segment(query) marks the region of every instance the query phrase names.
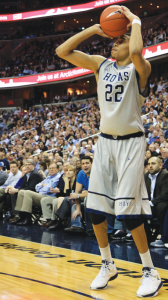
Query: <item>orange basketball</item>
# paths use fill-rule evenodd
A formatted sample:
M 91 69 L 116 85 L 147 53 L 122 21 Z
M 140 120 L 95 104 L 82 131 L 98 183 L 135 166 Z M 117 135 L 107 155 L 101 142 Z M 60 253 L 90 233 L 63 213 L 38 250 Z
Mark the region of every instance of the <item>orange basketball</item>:
M 121 7 L 117 5 L 113 5 L 115 6 L 110 6 L 108 7 L 104 10 L 103 11 L 100 17 L 100 24 L 103 31 L 108 35 L 112 37 L 117 37 L 122 35 L 126 33 L 127 31 L 127 25 L 129 24 L 129 20 L 125 17 L 126 16 L 117 10 Z

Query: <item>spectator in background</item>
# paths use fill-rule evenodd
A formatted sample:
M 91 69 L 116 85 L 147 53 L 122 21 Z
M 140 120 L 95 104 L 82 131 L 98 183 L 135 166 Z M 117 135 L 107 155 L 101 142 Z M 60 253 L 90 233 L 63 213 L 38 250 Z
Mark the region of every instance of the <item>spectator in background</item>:
M 15 210 L 19 212 L 19 217 L 16 217 L 9 222 L 12 224 L 17 224 L 21 226 L 25 226 L 33 224 L 32 223 L 31 219 L 32 207 L 35 206 L 41 206 L 41 199 L 49 196 L 53 198 L 56 194 L 54 190 L 53 192 L 52 189 L 56 186 L 57 186 L 60 175 L 58 173 L 58 168 L 56 164 L 56 163 L 51 162 L 49 166 L 49 172 L 50 176 L 36 184 L 35 187 L 35 191 L 29 190 L 25 190 L 23 194 L 21 189 L 19 193 L 18 194 Z M 41 176 L 40 173 L 39 176 Z
M 168 215 L 166 216 L 168 209 L 168 172 L 166 169 L 162 169 L 162 163 L 159 157 L 153 157 L 149 159 L 148 164 L 148 171 L 145 175 L 145 181 L 147 189 L 149 200 L 151 205 L 152 213 L 152 214 L 154 218 L 158 218 L 160 225 L 160 229 L 161 233 L 163 233 L 160 240 L 156 240 L 155 242 L 151 242 L 150 245 L 156 247 L 164 247 L 168 248 L 168 221 L 167 219 Z
M 158 156 L 158 153 L 156 151 L 156 145 L 153 143 L 149 145 L 148 149 L 150 150 L 152 158 L 154 156 Z
M 44 161 L 40 161 L 39 164 L 39 172 L 42 176 L 44 180 L 48 175 L 49 173 L 46 162 Z
M 158 133 L 155 129 L 153 132 L 153 136 L 148 142 L 149 145 L 155 142 L 156 139 L 159 139 Z
M 0 148 L 0 162 L 3 162 L 4 166 L 3 167 L 4 172 L 6 170 L 10 170 L 10 166 L 8 161 L 5 157 L 5 155 L 6 153 L 4 148 Z
M 168 170 L 168 148 L 163 148 L 161 152 L 161 155 L 164 161 L 162 168 L 164 168 Z
M 26 172 L 24 176 L 23 177 L 23 182 L 19 188 L 15 188 L 14 190 L 10 191 L 10 195 L 11 193 L 16 200 L 16 197 L 18 201 L 21 201 L 22 198 L 23 200 L 24 194 L 27 190 L 35 191 L 35 187 L 38 183 L 42 181 L 42 177 L 40 173 L 35 169 L 35 164 L 33 159 L 28 159 L 26 160 L 25 160 L 24 164 L 26 167 Z M 11 219 L 10 222 L 12 224 L 16 224 L 18 218 L 13 218 L 15 219 Z M 16 209 L 15 211 L 15 215 L 18 213 Z
M 22 175 L 21 171 L 18 168 L 18 166 L 17 161 L 11 161 L 10 164 L 10 173 L 7 179 L 4 184 L 0 186 L 0 212 L 2 216 L 2 210 L 5 202 L 7 201 L 7 197 L 10 197 L 9 190 L 10 186 L 15 186 L 15 185 L 21 177 Z
M 2 186 L 5 182 L 7 179 L 9 175 L 8 176 L 7 172 L 3 171 L 4 163 L 2 162 L 0 162 L 0 186 Z
M 82 220 L 81 200 L 83 200 L 87 197 L 88 193 L 89 180 L 90 176 L 91 168 L 92 164 L 92 160 L 93 159 L 88 156 L 84 156 L 81 160 L 82 169 L 78 174 L 76 184 L 75 193 L 71 193 L 70 195 L 70 199 L 75 199 L 76 204 L 73 205 L 71 211 L 71 227 L 64 230 L 67 232 L 72 232 L 81 233 L 85 231 L 84 228 Z M 85 215 L 86 226 L 87 230 L 92 230 L 92 225 L 89 226 L 89 222 L 90 224 L 92 223 L 88 221 L 90 220 L 88 213 L 84 213 Z M 86 208 L 86 203 L 85 206 Z
M 52 203 L 51 202 L 47 197 L 42 199 L 41 202 L 42 207 L 43 215 L 45 219 L 51 219 L 47 224 L 49 232 L 50 231 L 54 231 L 59 229 L 62 227 L 62 223 L 64 219 L 70 217 L 71 215 L 71 206 L 72 206 L 74 202 L 70 200 L 69 196 L 71 195 L 69 194 L 75 190 L 76 180 L 76 171 L 74 166 L 70 165 L 69 165 L 66 173 L 63 177 L 64 185 L 64 192 L 62 196 L 61 194 L 61 197 L 54 198 Z M 52 216 L 48 209 L 48 204 L 53 204 L 52 205 Z M 58 205 L 60 206 L 58 209 Z

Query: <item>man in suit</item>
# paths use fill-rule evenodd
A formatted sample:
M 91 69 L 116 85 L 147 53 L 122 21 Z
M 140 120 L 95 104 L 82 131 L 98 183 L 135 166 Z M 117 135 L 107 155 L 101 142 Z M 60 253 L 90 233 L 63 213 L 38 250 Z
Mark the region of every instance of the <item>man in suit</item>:
M 31 225 L 31 219 L 32 207 L 35 206 L 41 206 L 41 199 L 45 197 L 49 198 L 51 202 L 56 195 L 57 192 L 58 194 L 58 188 L 56 192 L 54 188 L 58 185 L 58 184 L 60 176 L 59 172 L 59 168 L 55 162 L 51 162 L 49 166 L 49 176 L 35 186 L 35 192 L 30 190 L 26 190 L 25 189 L 24 194 L 23 198 L 21 194 L 20 198 L 18 193 L 18 195 L 15 209 L 20 212 L 19 213 L 19 218 L 16 218 L 10 221 L 11 224 L 15 224 L 23 226 Z
M 34 191 L 35 191 L 35 186 L 40 182 L 43 180 L 42 176 L 35 168 L 35 163 L 33 159 L 27 159 L 24 165 L 26 166 L 26 174 L 24 175 L 24 179 L 22 184 L 20 188 L 11 187 L 10 190 L 10 194 L 13 195 L 12 200 L 13 201 L 15 201 L 15 203 L 21 199 L 19 198 L 23 198 L 25 193 L 27 190 Z M 15 218 L 11 220 L 11 221 L 15 219 Z M 17 214 L 17 209 L 16 212 Z
M 168 222 L 167 217 L 168 219 L 168 212 L 167 214 L 168 208 L 168 172 L 166 169 L 162 169 L 162 163 L 159 157 L 151 157 L 148 162 L 148 172 L 144 174 L 145 178 L 145 181 L 149 198 L 151 206 L 152 212 L 153 217 L 158 219 L 158 220 L 160 224 L 160 229 L 162 233 L 161 239 L 154 242 L 150 243 L 151 246 L 158 247 L 166 247 L 167 249 L 168 243 L 168 225 L 167 227 Z
M 164 168 L 168 170 L 168 149 L 167 148 L 163 148 L 161 154 L 164 161 L 162 168 Z

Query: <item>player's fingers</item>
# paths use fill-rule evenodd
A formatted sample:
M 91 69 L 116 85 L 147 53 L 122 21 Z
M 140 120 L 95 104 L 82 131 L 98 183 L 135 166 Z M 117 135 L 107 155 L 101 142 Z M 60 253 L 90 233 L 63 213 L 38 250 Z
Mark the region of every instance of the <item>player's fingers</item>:
M 103 32 L 103 35 L 101 36 L 111 39 L 112 39 L 114 38 L 108 35 Z
M 129 11 L 129 9 L 127 7 L 123 6 L 121 6 L 121 8 L 123 11 L 127 11 L 125 10 Z
M 132 22 L 130 22 L 127 26 L 127 30 L 130 30 L 128 29 L 132 26 Z

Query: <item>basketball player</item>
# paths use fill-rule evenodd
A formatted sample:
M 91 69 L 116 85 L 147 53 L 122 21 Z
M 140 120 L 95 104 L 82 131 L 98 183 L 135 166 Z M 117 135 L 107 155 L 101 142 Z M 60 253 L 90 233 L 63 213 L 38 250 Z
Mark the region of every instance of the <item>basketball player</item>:
M 91 213 L 91 218 L 95 234 L 99 245 L 102 261 L 100 272 L 91 284 L 90 289 L 98 290 L 106 288 L 109 281 L 117 278 L 117 271 L 111 256 L 107 233 L 107 226 L 106 215 L 116 215 L 117 219 L 124 220 L 127 227 L 130 230 L 139 252 L 143 266 L 143 271 L 142 283 L 137 292 L 137 297 L 152 297 L 157 295 L 162 283 L 160 276 L 153 265 L 148 247 L 145 230 L 144 229 L 143 218 L 151 216 L 151 211 L 145 186 L 143 172 L 143 168 L 145 152 L 145 141 L 144 130 L 141 118 L 141 107 L 145 98 L 149 94 L 148 85 L 148 78 L 151 72 L 151 67 L 149 62 L 145 60 L 142 55 L 143 43 L 141 33 L 141 22 L 139 18 L 131 12 L 128 8 L 121 6 L 118 10 L 124 14 L 129 19 L 130 23 L 128 27 L 132 25 L 131 36 L 124 35 L 118 38 L 114 44 L 111 53 L 112 57 L 117 61 L 115 63 L 101 56 L 94 55 L 90 56 L 78 51 L 73 50 L 82 42 L 93 35 L 98 34 L 104 37 L 108 37 L 101 29 L 99 24 L 94 25 L 70 38 L 56 49 L 56 53 L 62 58 L 79 67 L 89 69 L 93 71 L 97 80 L 98 90 L 98 94 L 101 116 L 101 121 L 100 125 L 101 135 L 98 141 L 92 168 L 89 186 L 87 208 Z M 80 215 L 80 204 L 77 202 L 77 209 Z

